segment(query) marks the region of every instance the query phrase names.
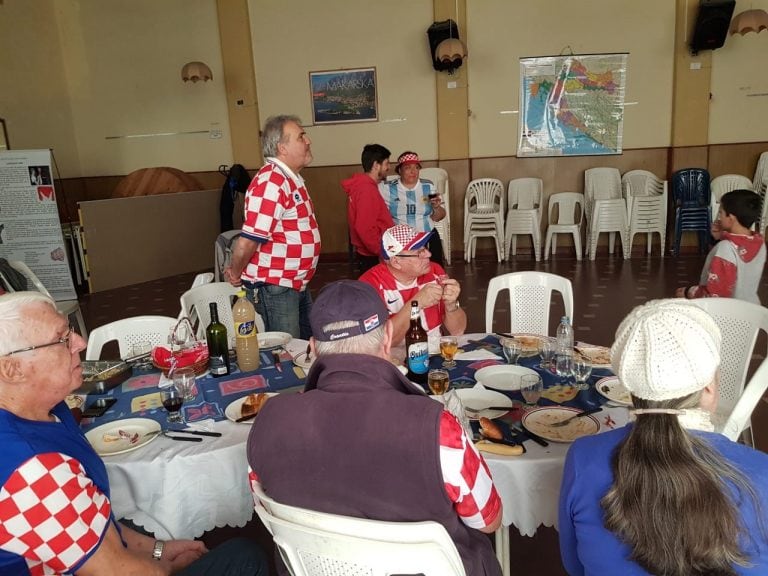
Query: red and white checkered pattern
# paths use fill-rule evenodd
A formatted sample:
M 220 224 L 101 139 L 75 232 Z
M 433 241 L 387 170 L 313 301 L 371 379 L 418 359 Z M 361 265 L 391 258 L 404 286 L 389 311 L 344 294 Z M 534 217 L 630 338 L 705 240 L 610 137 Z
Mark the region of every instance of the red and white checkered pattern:
M 419 156 L 415 153 L 411 152 L 407 152 L 400 155 L 398 158 L 397 168 L 398 168 L 404 165 L 411 164 L 418 164 L 420 167 L 420 161 Z
M 488 526 L 498 514 L 501 507 L 501 501 L 494 485 L 487 465 L 481 457 L 456 418 L 447 411 L 442 411 L 440 423 L 440 459 L 445 488 L 450 498 L 454 503 L 454 508 L 464 524 L 472 528 L 479 529 Z
M 416 231 L 414 228 L 404 224 L 400 224 L 390 228 L 383 233 L 382 240 L 382 245 L 384 250 L 388 257 L 396 256 L 406 250 L 416 250 L 426 245 L 429 240 L 429 233 Z
M 89 479 L 79 461 L 62 453 L 46 453 L 27 460 L 10 476 L 0 491 L 0 548 L 23 557 L 32 575 L 68 573 L 97 547 L 110 521 L 111 508 L 109 500 Z
M 248 188 L 245 199 L 245 219 L 242 229 L 243 235 L 259 243 L 259 248 L 243 272 L 243 279 L 253 282 L 264 282 L 300 290 L 306 286 L 314 274 L 319 256 L 321 243 L 318 225 L 314 213 L 313 205 L 303 180 L 275 159 L 270 159 L 259 171 Z

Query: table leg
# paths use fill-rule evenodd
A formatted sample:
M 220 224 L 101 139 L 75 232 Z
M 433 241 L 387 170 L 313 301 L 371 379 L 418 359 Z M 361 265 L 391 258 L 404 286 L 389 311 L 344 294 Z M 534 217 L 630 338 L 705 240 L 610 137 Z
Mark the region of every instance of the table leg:
M 509 527 L 501 525 L 495 532 L 495 543 L 497 559 L 502 569 L 503 576 L 511 576 L 510 554 Z

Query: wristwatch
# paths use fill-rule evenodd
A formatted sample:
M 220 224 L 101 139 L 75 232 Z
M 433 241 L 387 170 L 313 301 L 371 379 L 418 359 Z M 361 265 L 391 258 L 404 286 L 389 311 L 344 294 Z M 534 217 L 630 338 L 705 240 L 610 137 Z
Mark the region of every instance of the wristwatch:
M 459 301 L 455 301 L 455 306 L 451 309 L 450 310 L 446 308 L 446 312 L 448 313 L 452 313 L 455 312 L 461 308 Z
M 165 542 L 161 540 L 156 540 L 153 547 L 152 556 L 153 559 L 159 561 L 161 560 L 163 554 Z

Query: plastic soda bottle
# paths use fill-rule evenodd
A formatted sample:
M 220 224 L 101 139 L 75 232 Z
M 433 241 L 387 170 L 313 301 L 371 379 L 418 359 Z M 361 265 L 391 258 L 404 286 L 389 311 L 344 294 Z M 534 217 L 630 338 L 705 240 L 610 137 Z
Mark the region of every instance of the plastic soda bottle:
M 241 290 L 238 294 L 238 298 L 232 310 L 236 340 L 236 355 L 238 368 L 244 372 L 257 370 L 260 365 L 259 347 L 255 320 L 256 314 L 254 306 L 245 296 L 245 290 Z

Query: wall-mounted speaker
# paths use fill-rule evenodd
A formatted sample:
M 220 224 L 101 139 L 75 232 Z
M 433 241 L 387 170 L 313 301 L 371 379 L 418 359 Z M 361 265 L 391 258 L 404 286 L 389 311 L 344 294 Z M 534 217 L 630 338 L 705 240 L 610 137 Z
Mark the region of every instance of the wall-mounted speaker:
M 427 32 L 432 60 L 434 69 L 438 71 L 447 71 L 461 66 L 461 59 L 456 62 L 441 61 L 437 55 L 437 48 L 440 43 L 450 38 L 460 39 L 457 25 L 453 20 L 449 19 L 444 21 L 434 23 L 428 28 Z
M 701 0 L 690 45 L 691 51 L 694 55 L 702 50 L 712 50 L 722 47 L 727 35 L 730 22 L 735 6 L 736 0 Z

